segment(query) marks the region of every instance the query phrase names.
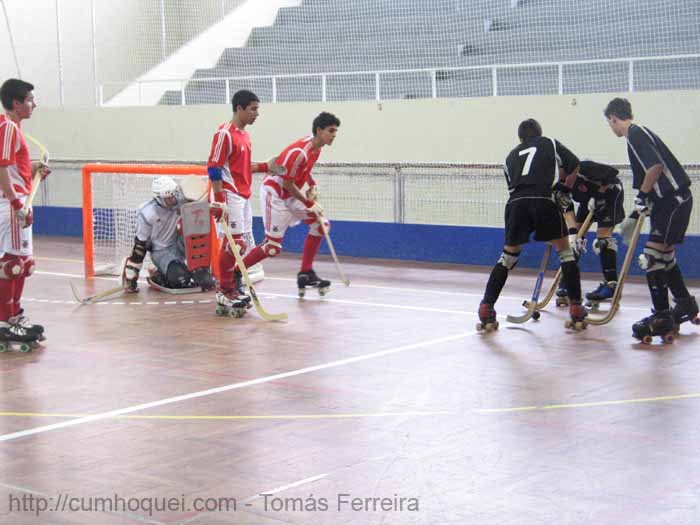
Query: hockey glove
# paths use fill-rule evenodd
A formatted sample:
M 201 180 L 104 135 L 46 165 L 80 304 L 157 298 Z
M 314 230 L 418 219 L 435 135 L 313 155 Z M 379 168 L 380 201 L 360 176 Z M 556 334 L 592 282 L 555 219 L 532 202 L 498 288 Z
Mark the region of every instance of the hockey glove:
M 636 210 L 629 216 L 630 217 L 625 218 L 618 228 L 618 233 L 620 234 L 623 244 L 628 246 L 631 240 L 634 230 L 637 221 L 639 217 L 639 215 Z
M 34 176 L 38 171 L 41 175 L 42 180 L 46 178 L 51 172 L 50 168 L 45 162 L 39 161 L 33 161 L 31 166 L 32 176 Z
M 130 260 L 127 260 L 124 267 L 122 283 L 126 293 L 134 293 L 138 292 L 138 279 L 142 263 L 135 263 Z
M 10 202 L 12 208 L 13 208 L 18 225 L 22 228 L 25 228 L 31 225 L 33 221 L 33 216 L 31 208 L 27 209 L 24 208 L 22 202 L 17 197 Z
M 226 197 L 224 191 L 214 192 L 214 202 L 210 202 L 210 212 L 216 221 L 220 220 L 226 209 Z
M 634 203 L 635 211 L 640 215 L 646 216 L 650 214 L 652 203 L 648 193 L 644 192 L 640 190 L 635 198 Z
M 569 233 L 569 242 L 570 246 L 574 253 L 574 255 L 577 260 L 587 252 L 587 240 L 584 238 L 579 238 L 576 232 L 574 233 Z
M 562 211 L 566 211 L 569 207 L 571 203 L 571 189 L 563 183 L 559 182 L 554 186 L 553 190 L 553 196 L 555 203 L 559 206 Z
M 307 190 L 306 194 L 306 198 L 311 201 L 318 201 L 320 196 L 320 192 L 315 185 L 314 186 L 310 186 Z
M 317 217 L 322 215 L 324 210 L 323 209 L 319 203 L 309 200 L 307 200 L 306 204 L 306 208 L 307 212 L 308 212 L 317 216 Z

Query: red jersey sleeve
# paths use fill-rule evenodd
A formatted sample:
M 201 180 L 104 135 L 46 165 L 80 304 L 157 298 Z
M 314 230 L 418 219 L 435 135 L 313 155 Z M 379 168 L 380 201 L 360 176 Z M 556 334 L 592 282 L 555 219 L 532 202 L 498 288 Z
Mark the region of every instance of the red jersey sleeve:
M 218 130 L 214 135 L 211 148 L 210 154 L 207 165 L 217 167 L 225 167 L 233 148 L 232 139 L 230 133 L 224 128 Z
M 5 122 L 0 121 L 0 166 L 9 166 L 17 164 L 16 157 L 18 134 L 16 128 L 12 123 L 6 120 Z

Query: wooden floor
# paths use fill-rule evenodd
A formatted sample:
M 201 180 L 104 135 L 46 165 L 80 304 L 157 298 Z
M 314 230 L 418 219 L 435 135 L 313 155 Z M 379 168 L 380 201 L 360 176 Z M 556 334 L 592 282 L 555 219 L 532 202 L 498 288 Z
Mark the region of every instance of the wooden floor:
M 84 295 L 112 287 L 114 280 L 83 281 L 80 245 L 74 241 L 37 239 L 38 271 L 27 283 L 24 306 L 30 318 L 45 325 L 50 339 L 32 354 L 0 353 L 0 523 L 103 524 L 521 524 L 700 524 L 700 330 L 686 323 L 674 345 L 642 346 L 630 337 L 630 324 L 648 312 L 648 292 L 641 282 L 627 284 L 622 310 L 610 325 L 570 334 L 564 328 L 565 313 L 550 305 L 539 321 L 517 326 L 505 323 L 506 313 L 519 313 L 535 279 L 530 271 L 514 272 L 497 306 L 502 329 L 486 336 L 475 332 L 475 313 L 488 274 L 483 271 L 456 266 L 345 260 L 351 287 L 336 286 L 323 300 L 314 292 L 301 301 L 295 291 L 296 255 L 268 261 L 258 292 L 268 311 L 289 313 L 288 323 L 266 323 L 252 310 L 241 320 L 216 318 L 212 293 L 174 297 L 149 291 L 91 306 L 78 306 L 72 298 L 69 279 Z M 315 267 L 322 276 L 336 277 L 333 265 L 323 257 Z M 590 289 L 599 277 L 590 275 L 583 287 Z

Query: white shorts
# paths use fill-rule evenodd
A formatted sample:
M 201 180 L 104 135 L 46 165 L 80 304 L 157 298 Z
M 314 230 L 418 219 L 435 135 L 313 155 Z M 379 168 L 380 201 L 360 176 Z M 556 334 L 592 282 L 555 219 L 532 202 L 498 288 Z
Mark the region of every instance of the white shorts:
M 228 216 L 228 222 L 232 235 L 238 235 L 247 232 L 252 232 L 252 208 L 249 200 L 237 194 L 230 191 L 226 191 L 226 204 Z
M 17 222 L 15 212 L 12 208 L 8 199 L 0 196 L 0 257 L 6 253 L 23 256 L 30 256 L 33 254 L 32 236 L 32 225 L 22 229 Z M 26 195 L 17 195 L 23 204 L 25 202 Z
M 281 199 L 273 187 L 262 185 L 260 194 L 261 200 L 261 207 L 266 235 L 273 238 L 283 238 L 288 228 L 298 225 L 302 221 L 313 217 L 308 212 L 304 203 L 293 197 L 285 199 Z

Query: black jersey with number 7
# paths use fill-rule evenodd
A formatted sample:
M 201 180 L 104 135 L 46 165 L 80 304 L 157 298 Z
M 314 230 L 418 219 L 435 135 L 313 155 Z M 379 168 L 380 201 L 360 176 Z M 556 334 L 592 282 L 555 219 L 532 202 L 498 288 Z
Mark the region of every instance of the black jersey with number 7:
M 504 171 L 511 197 L 524 195 L 550 197 L 552 192 L 552 187 L 559 179 L 559 168 L 563 168 L 566 174 L 570 174 L 579 164 L 578 158 L 568 149 L 555 139 L 539 136 L 528 140 L 515 147 L 507 157 Z

